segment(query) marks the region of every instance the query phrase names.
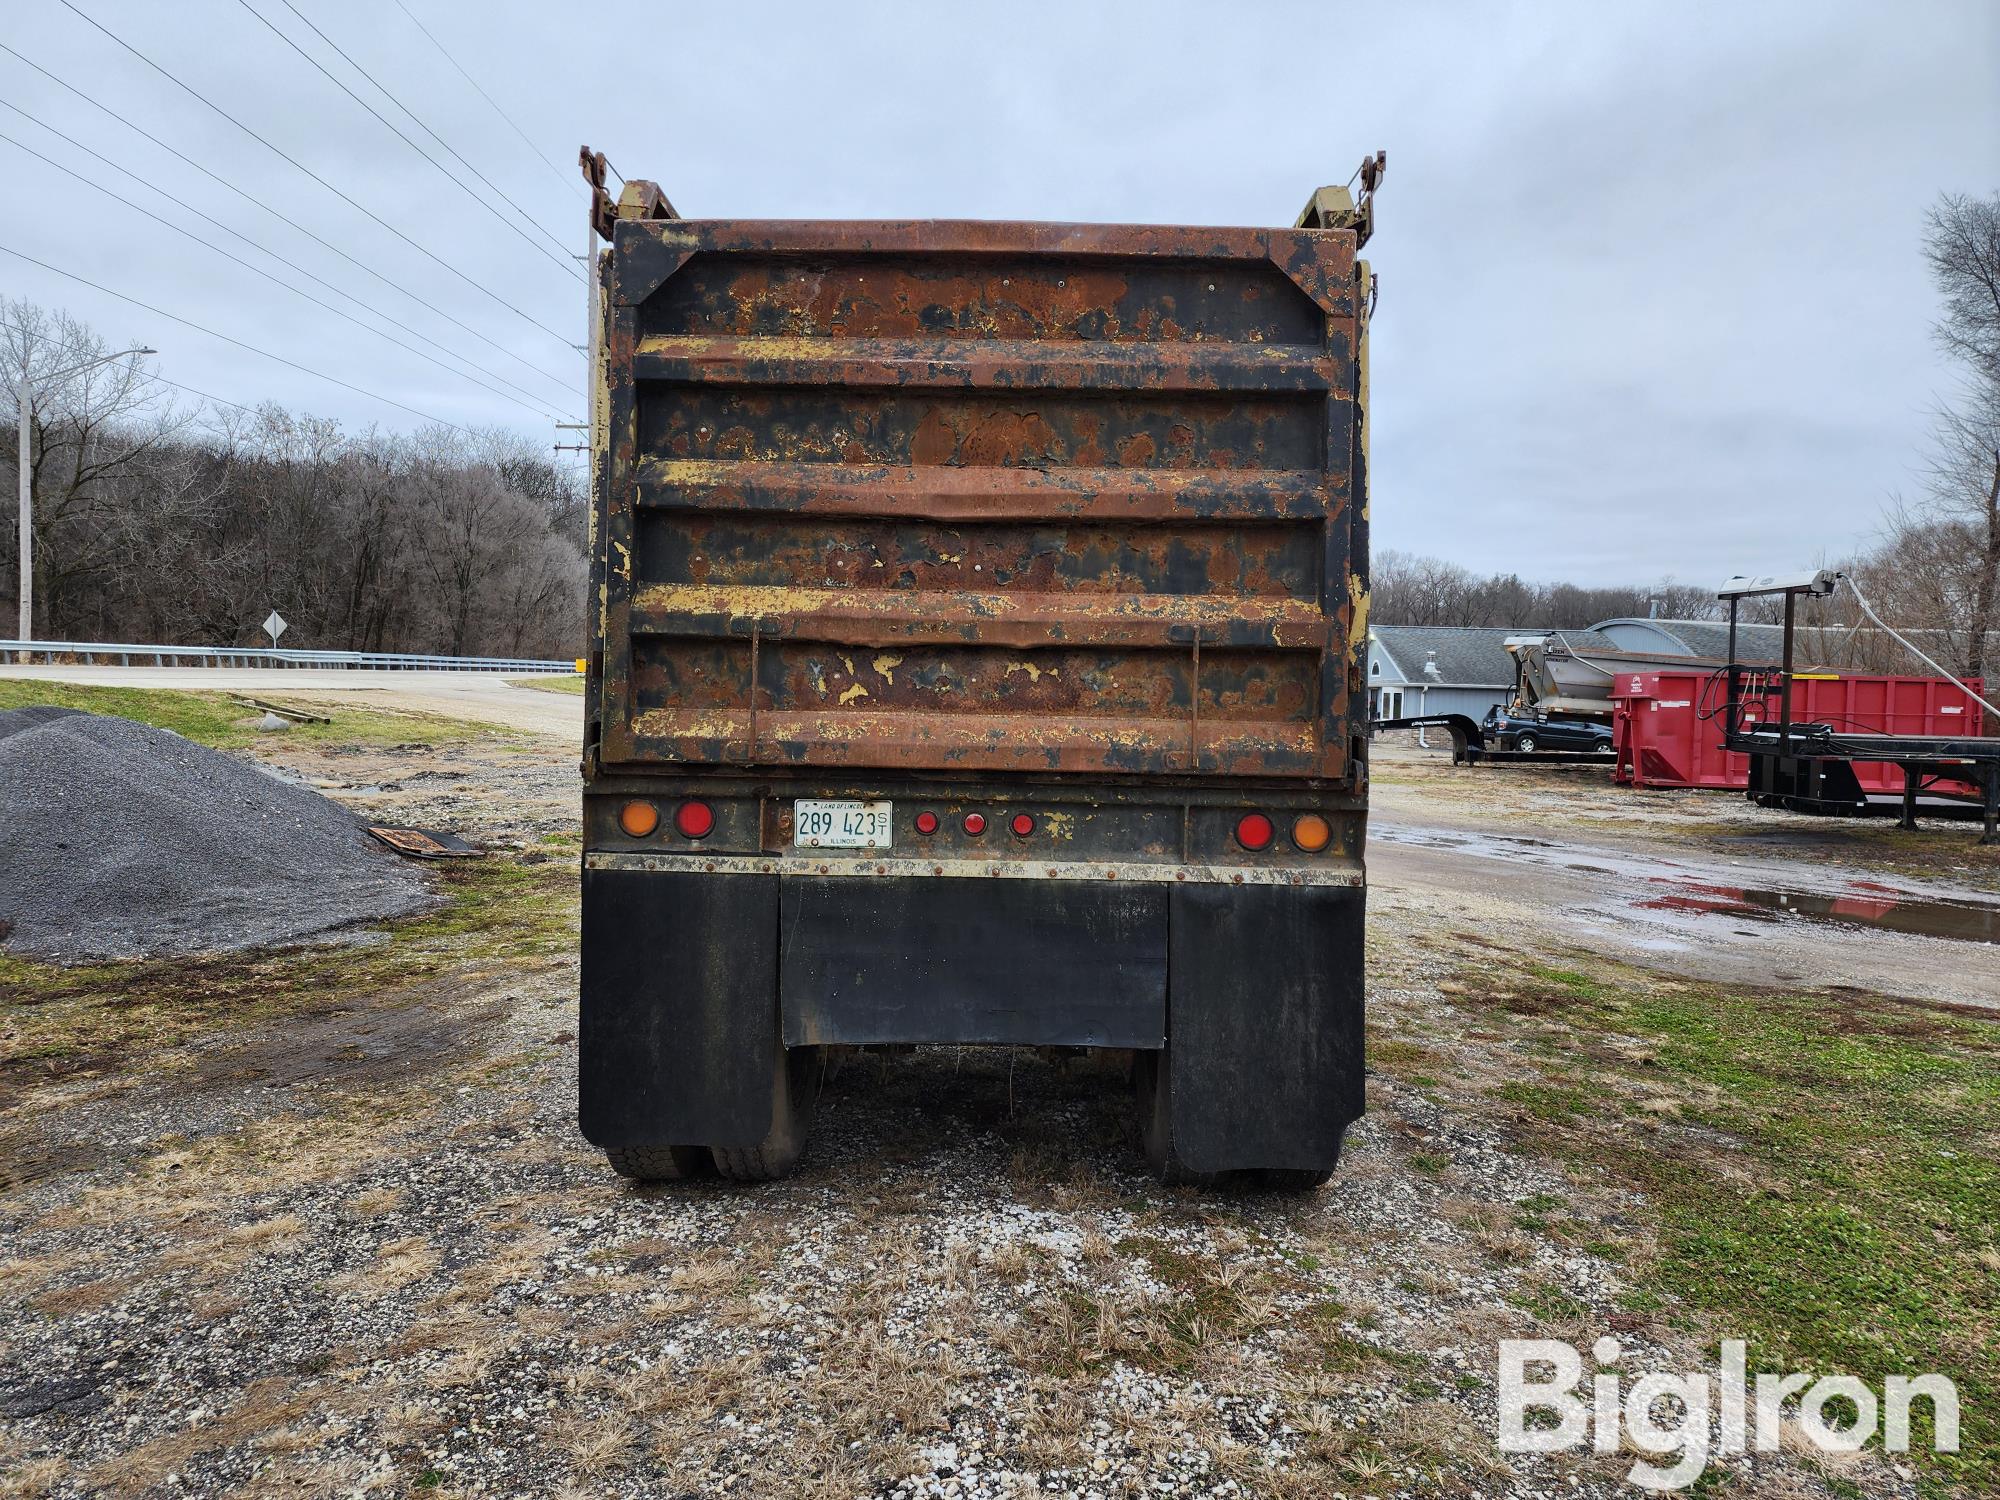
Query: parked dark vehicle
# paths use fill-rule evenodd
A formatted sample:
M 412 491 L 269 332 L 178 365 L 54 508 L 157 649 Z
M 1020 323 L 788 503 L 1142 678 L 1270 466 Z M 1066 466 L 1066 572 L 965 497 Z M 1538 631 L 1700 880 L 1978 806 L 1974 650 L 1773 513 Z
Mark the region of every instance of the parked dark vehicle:
M 650 183 L 629 182 L 615 211 L 600 189 L 602 323 L 585 750 L 580 1114 L 583 1132 L 626 1176 L 776 1178 L 799 1162 L 828 1049 L 911 1043 L 1131 1049 L 1145 1153 L 1168 1178 L 1257 1169 L 1283 1187 L 1323 1182 L 1362 1106 L 1367 532 L 1365 441 L 1368 199 L 1322 188 L 1290 230 L 969 222 L 684 221 Z
M 1502 707 L 1496 706 L 1489 710 L 1481 725 L 1482 732 L 1492 748 L 1528 752 L 1540 750 L 1601 753 L 1611 754 L 1613 746 L 1613 733 L 1610 725 L 1592 720 L 1551 716 L 1545 718 L 1512 714 Z

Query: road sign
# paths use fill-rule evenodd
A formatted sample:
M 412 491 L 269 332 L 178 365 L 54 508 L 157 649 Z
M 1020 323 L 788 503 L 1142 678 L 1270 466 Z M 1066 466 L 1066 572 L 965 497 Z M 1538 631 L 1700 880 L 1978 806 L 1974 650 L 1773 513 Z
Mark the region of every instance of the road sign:
M 288 624 L 278 612 L 273 610 L 263 623 L 262 627 L 270 637 L 275 648 L 279 637 L 288 629 Z

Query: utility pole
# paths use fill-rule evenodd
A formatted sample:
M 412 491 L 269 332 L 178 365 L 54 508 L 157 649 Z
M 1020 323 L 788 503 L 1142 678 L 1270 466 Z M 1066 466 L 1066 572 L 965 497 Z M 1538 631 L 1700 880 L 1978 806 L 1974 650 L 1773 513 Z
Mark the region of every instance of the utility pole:
M 33 545 L 31 436 L 34 387 L 24 343 L 22 371 L 16 385 L 18 413 L 18 532 L 19 550 L 18 637 L 23 642 L 33 639 Z M 151 347 L 138 347 L 88 360 L 42 375 L 44 384 L 125 357 L 156 354 Z M 24 647 L 19 658 L 25 664 L 31 654 Z

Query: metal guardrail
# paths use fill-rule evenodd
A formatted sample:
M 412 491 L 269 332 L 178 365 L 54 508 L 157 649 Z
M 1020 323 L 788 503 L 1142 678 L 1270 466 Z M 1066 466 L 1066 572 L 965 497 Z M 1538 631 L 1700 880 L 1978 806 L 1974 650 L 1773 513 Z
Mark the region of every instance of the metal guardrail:
M 126 643 L 0 640 L 0 666 L 21 662 L 74 663 L 113 660 L 119 665 L 218 667 L 275 667 L 305 669 L 357 669 L 499 673 L 522 675 L 576 673 L 577 661 L 273 648 L 211 647 Z

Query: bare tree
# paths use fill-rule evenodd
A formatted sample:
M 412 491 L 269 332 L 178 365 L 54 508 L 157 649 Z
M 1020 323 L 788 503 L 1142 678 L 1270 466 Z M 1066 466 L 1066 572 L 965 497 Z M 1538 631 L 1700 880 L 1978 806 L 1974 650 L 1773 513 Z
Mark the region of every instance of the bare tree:
M 59 618 L 79 592 L 99 587 L 115 571 L 123 522 L 118 510 L 120 480 L 131 476 L 186 430 L 195 415 L 165 402 L 137 359 L 100 363 L 114 348 L 80 321 L 22 300 L 0 298 L 0 370 L 9 396 L 6 455 L 10 472 L 17 462 L 19 401 L 28 399 L 36 606 L 39 620 Z M 19 576 L 18 501 L 12 485 L 6 486 L 8 517 L 0 562 L 11 593 Z
M 1947 193 L 1926 213 L 1924 255 L 1944 302 L 1944 314 L 1933 330 L 1938 341 L 1950 356 L 1968 366 L 1976 379 L 1989 386 L 2000 386 L 2000 192 L 1983 200 Z
M 1962 555 L 1962 568 L 1945 570 L 1944 585 L 1963 610 L 1958 620 L 1966 643 L 1961 660 L 1967 673 L 1984 677 L 1993 664 L 1989 647 L 1992 632 L 2000 626 L 2000 192 L 1984 199 L 1945 194 L 1927 215 L 1923 250 L 1943 303 L 1943 314 L 1933 330 L 1938 343 L 1963 369 L 1963 389 L 1958 399 L 1941 409 L 1935 425 L 1928 480 L 1929 517 Z

